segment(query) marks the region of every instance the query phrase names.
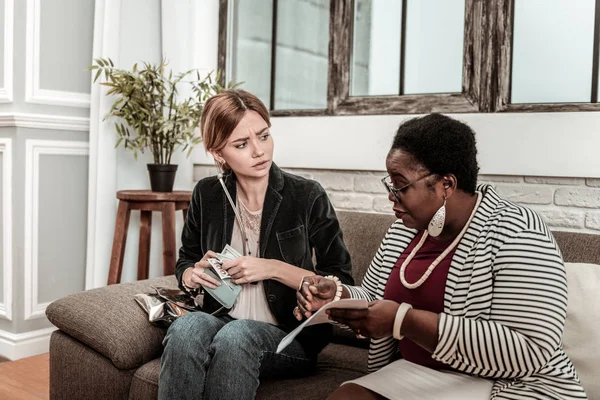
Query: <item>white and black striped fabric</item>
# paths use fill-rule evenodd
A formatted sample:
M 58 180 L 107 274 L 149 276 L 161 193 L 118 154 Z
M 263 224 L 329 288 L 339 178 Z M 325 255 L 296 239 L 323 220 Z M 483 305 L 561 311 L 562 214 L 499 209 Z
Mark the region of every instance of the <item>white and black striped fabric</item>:
M 542 220 L 534 211 L 499 198 L 490 185 L 481 185 L 477 188 L 483 196 L 480 206 L 460 243 L 452 260 L 445 288 L 444 311 L 440 316 L 438 337 L 439 341 L 432 357 L 462 372 L 496 380 L 491 395 L 491 399 L 587 399 L 572 363 L 561 347 L 567 306 L 567 283 L 562 257 L 555 240 Z M 396 261 L 418 232 L 406 228 L 399 219 L 390 227 L 366 273 L 360 287 L 346 286 L 353 298 L 382 299 L 388 278 Z M 369 371 L 374 371 L 388 364 L 398 349 L 397 340 L 391 338 L 371 339 L 368 364 Z

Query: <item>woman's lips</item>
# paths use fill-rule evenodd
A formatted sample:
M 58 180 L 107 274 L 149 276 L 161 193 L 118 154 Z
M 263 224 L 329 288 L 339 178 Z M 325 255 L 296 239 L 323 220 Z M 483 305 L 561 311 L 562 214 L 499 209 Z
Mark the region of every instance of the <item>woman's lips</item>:
M 264 160 L 266 161 L 262 161 L 254 165 L 253 167 L 259 168 L 265 166 L 268 162 L 268 160 Z
M 396 209 L 394 208 L 393 210 L 397 218 L 401 218 L 402 216 L 406 214 L 406 212 L 401 210 Z

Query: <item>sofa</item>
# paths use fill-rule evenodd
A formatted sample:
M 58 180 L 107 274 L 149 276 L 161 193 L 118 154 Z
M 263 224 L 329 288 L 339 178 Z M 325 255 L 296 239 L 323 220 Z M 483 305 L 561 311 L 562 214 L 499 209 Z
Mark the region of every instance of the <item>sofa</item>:
M 119 399 L 144 400 L 156 398 L 163 338 L 166 330 L 150 324 L 145 313 L 134 300 L 134 294 L 151 292 L 150 286 L 177 287 L 174 275 L 142 281 L 118 284 L 71 295 L 53 302 L 46 310 L 47 318 L 59 329 L 52 333 L 50 344 L 50 399 Z M 600 383 L 596 378 L 600 373 L 600 312 L 595 309 L 600 300 L 600 235 L 578 233 L 554 232 L 565 259 L 569 288 L 569 304 L 564 339 L 564 347 L 574 363 L 590 399 L 600 399 Z M 356 338 L 344 330 L 335 329 L 333 342 L 320 353 L 316 374 L 306 378 L 261 382 L 257 399 L 323 399 L 343 382 L 366 373 L 368 341 Z M 352 259 L 354 279 L 359 283 L 386 230 L 394 220 L 394 216 L 340 211 L 338 215 Z

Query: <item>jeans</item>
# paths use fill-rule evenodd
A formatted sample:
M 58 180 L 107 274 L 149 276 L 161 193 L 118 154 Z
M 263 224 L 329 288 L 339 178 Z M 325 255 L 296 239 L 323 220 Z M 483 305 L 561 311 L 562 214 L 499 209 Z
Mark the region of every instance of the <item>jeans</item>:
M 272 379 L 303 376 L 312 372 L 316 364 L 316 356 L 309 357 L 298 342 L 294 341 L 281 354 L 274 354 L 277 346 L 286 333 L 278 327 L 262 322 L 250 320 L 236 320 L 229 316 L 216 317 L 203 312 L 193 312 L 177 319 L 169 328 L 163 343 L 164 351 L 161 360 L 161 367 L 158 392 L 158 398 L 165 400 L 188 399 L 209 399 L 234 400 L 255 399 L 260 377 Z

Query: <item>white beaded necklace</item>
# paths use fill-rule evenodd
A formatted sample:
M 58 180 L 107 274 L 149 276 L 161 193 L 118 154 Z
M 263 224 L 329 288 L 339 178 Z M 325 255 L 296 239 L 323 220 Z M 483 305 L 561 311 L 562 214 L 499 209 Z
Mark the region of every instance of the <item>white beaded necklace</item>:
M 432 263 L 419 280 L 413 283 L 406 282 L 405 273 L 406 268 L 418 251 L 422 247 L 428 236 L 428 232 L 426 230 L 419 242 L 413 249 L 401 266 L 399 274 L 402 285 L 408 289 L 415 289 L 422 285 L 428 278 L 433 271 L 437 266 L 452 250 L 457 245 L 464 235 L 475 214 L 478 207 L 481 201 L 481 193 L 477 191 L 477 199 L 474 207 L 468 220 L 459 234 L 453 241 Z

